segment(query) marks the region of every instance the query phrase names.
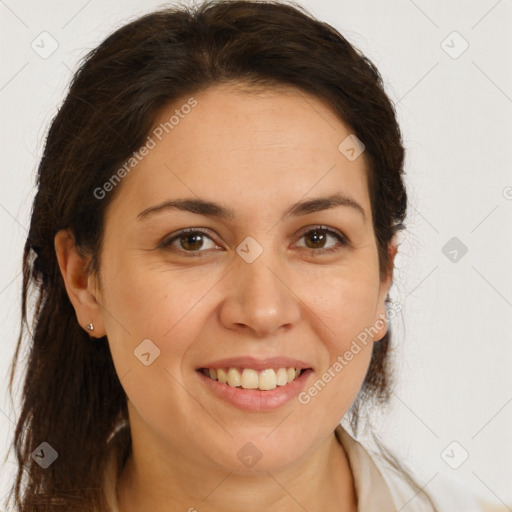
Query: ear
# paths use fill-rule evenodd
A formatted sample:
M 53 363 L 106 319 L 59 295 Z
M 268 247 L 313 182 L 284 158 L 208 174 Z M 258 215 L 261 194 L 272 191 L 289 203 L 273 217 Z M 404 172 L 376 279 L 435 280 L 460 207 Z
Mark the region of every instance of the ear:
M 376 314 L 374 325 L 378 331 L 373 338 L 375 342 L 380 341 L 385 335 L 387 331 L 387 318 L 385 302 L 392 284 L 394 264 L 395 257 L 397 253 L 398 245 L 397 245 L 396 237 L 388 244 L 389 265 L 386 277 L 380 284 Z
M 71 230 L 65 229 L 58 232 L 54 238 L 55 249 L 59 266 L 65 285 L 68 296 L 75 310 L 78 322 L 83 328 L 91 322 L 94 327 L 94 332 L 86 331 L 90 336 L 100 338 L 106 334 L 103 322 L 103 318 L 97 292 L 97 281 L 87 272 L 87 265 L 91 258 L 85 258 L 78 253 L 73 234 Z

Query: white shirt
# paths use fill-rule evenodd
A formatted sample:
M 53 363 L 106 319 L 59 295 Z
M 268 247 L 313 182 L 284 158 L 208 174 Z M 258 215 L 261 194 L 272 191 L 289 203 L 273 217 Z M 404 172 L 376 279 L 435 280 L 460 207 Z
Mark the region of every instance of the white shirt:
M 358 503 L 358 512 L 432 512 L 432 508 L 421 502 L 407 482 L 399 475 L 385 462 L 369 451 L 359 442 L 352 437 L 346 429 L 339 425 L 335 432 L 347 454 L 354 478 Z M 439 512 L 504 512 L 510 510 L 506 506 L 492 503 L 474 494 L 457 481 L 438 473 L 425 487 L 435 504 Z
M 347 453 L 354 479 L 358 503 L 358 512 L 432 512 L 431 508 L 422 503 L 403 478 L 390 468 L 388 464 L 358 442 L 341 424 L 335 429 L 335 434 Z M 509 511 L 508 507 L 489 502 L 473 494 L 459 483 L 439 474 L 428 483 L 428 491 L 440 512 L 502 512 Z M 119 512 L 116 497 L 117 470 L 114 450 L 110 450 L 109 458 L 105 475 L 105 493 L 111 512 Z

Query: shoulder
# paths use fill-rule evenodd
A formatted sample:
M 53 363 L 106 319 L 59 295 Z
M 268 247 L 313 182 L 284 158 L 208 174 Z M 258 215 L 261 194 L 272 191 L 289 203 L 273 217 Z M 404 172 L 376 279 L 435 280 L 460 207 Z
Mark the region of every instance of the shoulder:
M 386 510 L 413 510 L 421 512 L 504 512 L 510 509 L 504 505 L 490 502 L 475 494 L 460 481 L 447 475 L 434 470 L 430 478 L 423 482 L 414 474 L 410 475 L 417 481 L 417 486 L 407 478 L 407 475 L 397 469 L 387 457 L 373 444 L 359 441 L 340 424 L 336 430 L 336 434 L 347 453 L 354 477 L 359 500 L 363 503 L 370 502 L 368 496 L 376 493 L 392 503 Z M 421 488 L 433 503 L 422 496 Z M 360 510 L 364 512 L 372 508 L 363 506 Z

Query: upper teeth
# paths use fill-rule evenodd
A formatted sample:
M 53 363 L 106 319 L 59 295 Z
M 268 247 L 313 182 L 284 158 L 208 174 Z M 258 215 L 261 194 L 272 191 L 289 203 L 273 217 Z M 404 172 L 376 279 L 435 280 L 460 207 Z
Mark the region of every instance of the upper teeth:
M 294 368 L 284 368 L 275 369 L 271 368 L 258 371 L 250 368 L 240 369 L 232 367 L 228 368 L 208 369 L 202 370 L 205 375 L 222 383 L 226 383 L 232 387 L 241 387 L 245 389 L 252 389 L 269 390 L 273 389 L 277 386 L 283 386 L 291 382 L 300 375 L 301 370 Z

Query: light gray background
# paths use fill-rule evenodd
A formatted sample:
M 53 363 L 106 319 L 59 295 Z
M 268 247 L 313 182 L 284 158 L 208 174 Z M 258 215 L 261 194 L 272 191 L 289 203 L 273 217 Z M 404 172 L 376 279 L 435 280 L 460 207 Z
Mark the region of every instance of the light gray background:
M 507 503 L 512 511 L 512 337 L 509 330 L 512 318 L 512 125 L 512 0 L 433 1 L 394 0 L 390 1 L 308 0 L 300 4 L 336 27 L 375 62 L 386 81 L 388 93 L 395 103 L 404 135 L 409 199 L 408 232 L 400 249 L 391 297 L 403 305 L 403 318 L 392 322 L 399 346 L 396 352 L 397 387 L 388 415 L 381 420 L 382 435 L 388 445 L 417 468 L 423 485 L 440 473 L 451 474 L 490 499 Z M 122 24 L 163 4 L 146 0 L 32 1 L 0 0 L 1 65 L 0 69 L 1 155 L 0 220 L 2 239 L 0 267 L 0 324 L 2 355 L 0 362 L 0 457 L 4 457 L 11 442 L 16 414 L 7 395 L 7 370 L 14 351 L 20 315 L 21 257 L 34 191 L 34 177 L 49 122 L 55 114 L 79 59 Z M 0 498 L 6 494 L 14 474 L 13 453 L 1 467 Z M 54 53 L 43 60 L 30 44 L 50 49 L 51 39 L 39 35 L 46 30 L 59 45 Z M 469 249 L 465 256 L 458 250 L 456 261 L 452 246 L 441 250 L 454 236 Z M 451 469 L 464 454 L 464 449 L 470 456 L 458 469 Z

